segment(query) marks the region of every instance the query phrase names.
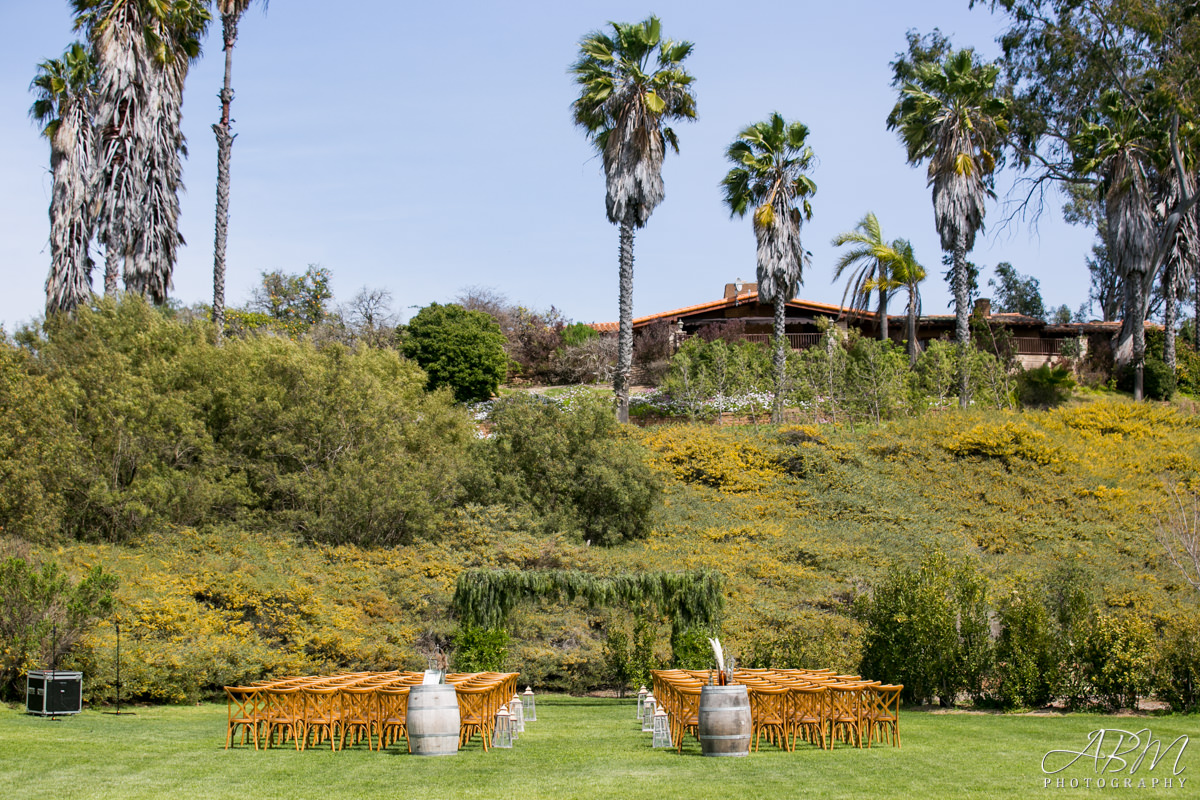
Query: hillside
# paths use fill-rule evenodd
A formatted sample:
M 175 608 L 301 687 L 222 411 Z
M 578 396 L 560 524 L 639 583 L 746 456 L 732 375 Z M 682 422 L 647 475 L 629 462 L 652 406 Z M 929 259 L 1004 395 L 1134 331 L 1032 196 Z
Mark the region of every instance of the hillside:
M 539 533 L 526 515 L 493 507 L 459 508 L 434 539 L 386 549 L 308 543 L 291 534 L 250 533 L 233 525 L 163 529 L 132 544 L 59 544 L 42 550 L 79 571 L 98 562 L 118 574 L 124 695 L 175 702 L 263 675 L 341 668 L 420 667 L 434 645 L 448 646 L 456 628 L 448 606 L 458 572 L 471 567 L 576 568 L 596 572 L 714 569 L 724 576 L 727 603 L 722 637 L 744 663 L 785 652 L 847 670 L 857 669 L 862 627 L 850 614 L 850 603 L 897 563 L 914 566 L 928 547 L 976 560 L 999 598 L 1019 576 L 1040 577 L 1059 564 L 1076 563 L 1092 576 L 1101 603 L 1148 613 L 1195 607 L 1197 597 L 1162 556 L 1151 529 L 1170 483 L 1195 474 L 1200 450 L 1198 419 L 1171 406 L 1104 400 L 1048 412 L 940 412 L 877 427 L 793 426 L 779 430 L 769 427 L 665 426 L 627 432 L 647 446 L 652 465 L 665 477 L 664 505 L 644 540 L 606 548 Z M 507 666 L 522 671 L 535 684 L 577 691 L 603 686 L 606 629 L 632 631 L 628 612 L 544 603 L 513 614 Z M 113 695 L 115 628 L 106 621 L 83 640 L 72 664 L 89 674 L 89 693 L 99 700 Z M 668 624 L 659 622 L 655 649 L 660 659 L 669 659 Z

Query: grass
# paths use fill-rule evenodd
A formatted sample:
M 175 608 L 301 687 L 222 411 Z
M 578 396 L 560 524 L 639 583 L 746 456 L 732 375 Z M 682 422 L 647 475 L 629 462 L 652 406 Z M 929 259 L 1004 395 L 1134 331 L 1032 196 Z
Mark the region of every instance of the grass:
M 121 718 L 92 711 L 56 721 L 26 715 L 17 707 L 0 707 L 0 797 L 16 800 L 186 797 L 190 799 L 319 797 L 325 800 L 374 796 L 401 798 L 627 798 L 883 798 L 1006 798 L 1091 796 L 1098 790 L 1082 788 L 1083 779 L 1099 777 L 1090 762 L 1081 761 L 1059 775 L 1080 780 L 1080 790 L 1044 788 L 1040 763 L 1046 751 L 1063 748 L 1084 749 L 1090 732 L 1100 728 L 1149 729 L 1166 745 L 1180 735 L 1200 735 L 1200 719 L 1193 717 L 1118 718 L 1095 716 L 976 715 L 906 712 L 901 715 L 902 750 L 883 745 L 866 751 L 842 746 L 830 752 L 803 745 L 790 754 L 766 745 L 746 759 L 702 759 L 696 739 L 688 738 L 682 755 L 650 748 L 650 736 L 640 732 L 631 700 L 542 696 L 538 716 L 512 750 L 483 753 L 477 739 L 454 758 L 419 758 L 393 751 L 382 755 L 361 747 L 341 752 L 223 748 L 225 708 L 220 705 L 147 707 Z M 1171 777 L 1175 751 L 1150 772 L 1145 763 L 1131 779 L 1136 788 L 1138 780 Z M 1190 775 L 1200 773 L 1195 767 L 1185 770 L 1186 788 L 1158 789 L 1152 796 L 1193 797 Z M 1193 751 L 1185 750 L 1179 766 L 1200 766 Z

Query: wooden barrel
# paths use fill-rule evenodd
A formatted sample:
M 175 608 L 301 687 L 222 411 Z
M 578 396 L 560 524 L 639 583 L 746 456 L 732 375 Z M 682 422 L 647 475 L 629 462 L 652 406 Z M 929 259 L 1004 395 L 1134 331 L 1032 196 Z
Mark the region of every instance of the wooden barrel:
M 698 719 L 698 736 L 704 756 L 729 757 L 740 757 L 749 755 L 752 727 L 750 705 L 745 685 L 724 686 L 704 686 L 701 691 Z
M 452 755 L 457 753 L 460 728 L 459 709 L 454 686 L 449 684 L 413 685 L 409 691 L 407 718 L 408 737 L 413 755 Z

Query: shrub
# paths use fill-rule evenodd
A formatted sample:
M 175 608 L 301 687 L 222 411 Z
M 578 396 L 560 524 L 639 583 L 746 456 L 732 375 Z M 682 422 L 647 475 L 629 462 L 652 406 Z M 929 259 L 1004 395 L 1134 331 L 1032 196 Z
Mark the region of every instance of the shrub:
M 16 699 L 21 691 L 18 683 L 28 669 L 48 668 L 57 663 L 59 656 L 69 652 L 84 631 L 98 617 L 112 610 L 116 579 L 97 565 L 79 582 L 73 584 L 56 562 L 46 561 L 38 565 L 18 556 L 11 556 L 0 562 L 0 652 L 0 698 Z
M 610 381 L 615 367 L 617 351 L 616 337 L 596 335 L 580 343 L 568 346 L 554 355 L 553 364 L 553 375 L 555 380 L 561 383 L 597 383 Z
M 893 566 L 882 583 L 874 587 L 873 596 L 859 599 L 856 610 L 865 627 L 861 673 L 884 681 L 903 683 L 906 700 L 925 703 L 937 696 L 943 705 L 953 705 L 961 690 L 978 694 L 991 660 L 984 592 L 985 582 L 972 563 L 953 564 L 941 551 L 929 551 L 916 570 Z
M 1026 425 L 1013 422 L 997 423 L 981 423 L 964 432 L 953 435 L 943 443 L 943 447 L 953 455 L 961 457 L 973 456 L 998 459 L 1008 462 L 1018 458 L 1046 466 L 1060 461 L 1062 456 L 1053 445 L 1047 443 L 1047 435 Z
M 609 545 L 646 536 L 662 487 L 648 465 L 644 450 L 620 429 L 607 402 L 590 394 L 575 398 L 564 407 L 534 395 L 518 394 L 496 402 L 491 413 L 492 437 L 478 444 L 479 466 L 472 490 L 479 501 L 535 508 L 547 530 L 569 530 L 596 544 Z
M 1040 597 L 1043 588 L 1027 581 L 1019 583 L 999 604 L 998 619 L 1001 629 L 996 645 L 994 699 L 1004 708 L 1039 707 L 1049 703 L 1058 684 L 1058 660 L 1048 612 Z
M 1018 377 L 1018 396 L 1022 407 L 1051 408 L 1061 405 L 1070 398 L 1074 382 L 1068 369 L 1060 366 L 1044 365 L 1035 369 L 1022 371 Z
M 1175 713 L 1190 713 L 1200 710 L 1200 614 L 1176 612 L 1162 619 L 1160 625 L 1160 640 L 1155 668 L 1155 685 L 1157 697 L 1170 705 Z
M 509 640 L 508 633 L 502 628 L 487 629 L 471 626 L 460 628 L 454 638 L 453 669 L 459 672 L 497 672 L 503 669 L 508 650 Z
M 1169 400 L 1174 394 L 1176 387 L 1176 379 L 1175 375 L 1162 359 L 1147 352 L 1143 370 L 1143 393 L 1146 398 L 1158 400 Z M 1117 377 L 1117 388 L 1125 392 L 1132 392 L 1134 388 L 1135 372 L 1134 366 L 1130 363 L 1121 368 Z
M 581 322 L 576 322 L 564 327 L 562 331 L 562 342 L 565 347 L 577 347 L 600 337 L 600 333 L 592 326 Z
M 638 371 L 638 379 L 653 386 L 658 385 L 667 371 L 673 348 L 673 326 L 661 320 L 635 331 L 633 343 L 633 365 Z
M 1153 684 L 1154 654 L 1154 631 L 1145 618 L 1133 613 L 1104 613 L 1097 616 L 1088 635 L 1086 649 L 1090 677 L 1098 697 L 1109 709 L 1136 708 L 1139 698 L 1146 695 Z
M 459 402 L 484 400 L 492 396 L 506 376 L 507 366 L 504 337 L 494 319 L 482 311 L 468 311 L 460 306 L 433 303 L 419 311 L 408 324 L 403 337 L 403 351 L 427 372 L 429 388 L 449 387 Z
M 761 345 L 745 342 L 730 343 L 720 338 L 709 340 L 696 336 L 689 339 L 672 357 L 662 384 L 662 391 L 688 410 L 690 417 L 705 416 L 710 411 L 719 414 L 732 404 L 733 398 L 766 390 L 771 385 L 769 353 Z
M 836 614 L 817 611 L 805 611 L 786 621 L 774 620 L 764 628 L 764 634 L 753 638 L 747 660 L 749 667 L 762 668 L 832 669 L 842 674 L 849 674 L 860 668 L 862 661 L 863 628 L 858 621 Z

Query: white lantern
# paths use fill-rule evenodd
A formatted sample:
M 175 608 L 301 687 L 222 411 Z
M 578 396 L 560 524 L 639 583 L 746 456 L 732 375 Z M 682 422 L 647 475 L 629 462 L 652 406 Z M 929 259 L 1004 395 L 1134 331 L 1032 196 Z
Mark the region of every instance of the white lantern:
M 642 725 L 642 732 L 653 732 L 653 718 L 656 707 L 656 700 L 652 694 L 648 694 L 645 699 L 644 703 Z
M 518 738 L 518 734 L 523 733 L 524 729 L 523 702 L 515 692 L 508 706 L 511 720 L 511 725 L 514 739 Z
M 536 708 L 534 695 L 530 686 L 528 686 L 522 696 L 523 706 L 523 718 L 525 722 L 536 721 Z
M 496 714 L 491 746 L 494 748 L 513 748 L 513 737 L 511 727 L 511 720 L 510 715 L 505 705 L 501 705 Z
M 643 685 L 638 689 L 637 700 L 637 719 L 642 721 L 644 710 L 644 702 L 648 692 L 645 686 Z
M 673 746 L 669 724 L 668 716 L 662 708 L 658 708 L 655 712 L 653 718 L 653 735 L 652 746 L 655 748 L 670 748 Z

